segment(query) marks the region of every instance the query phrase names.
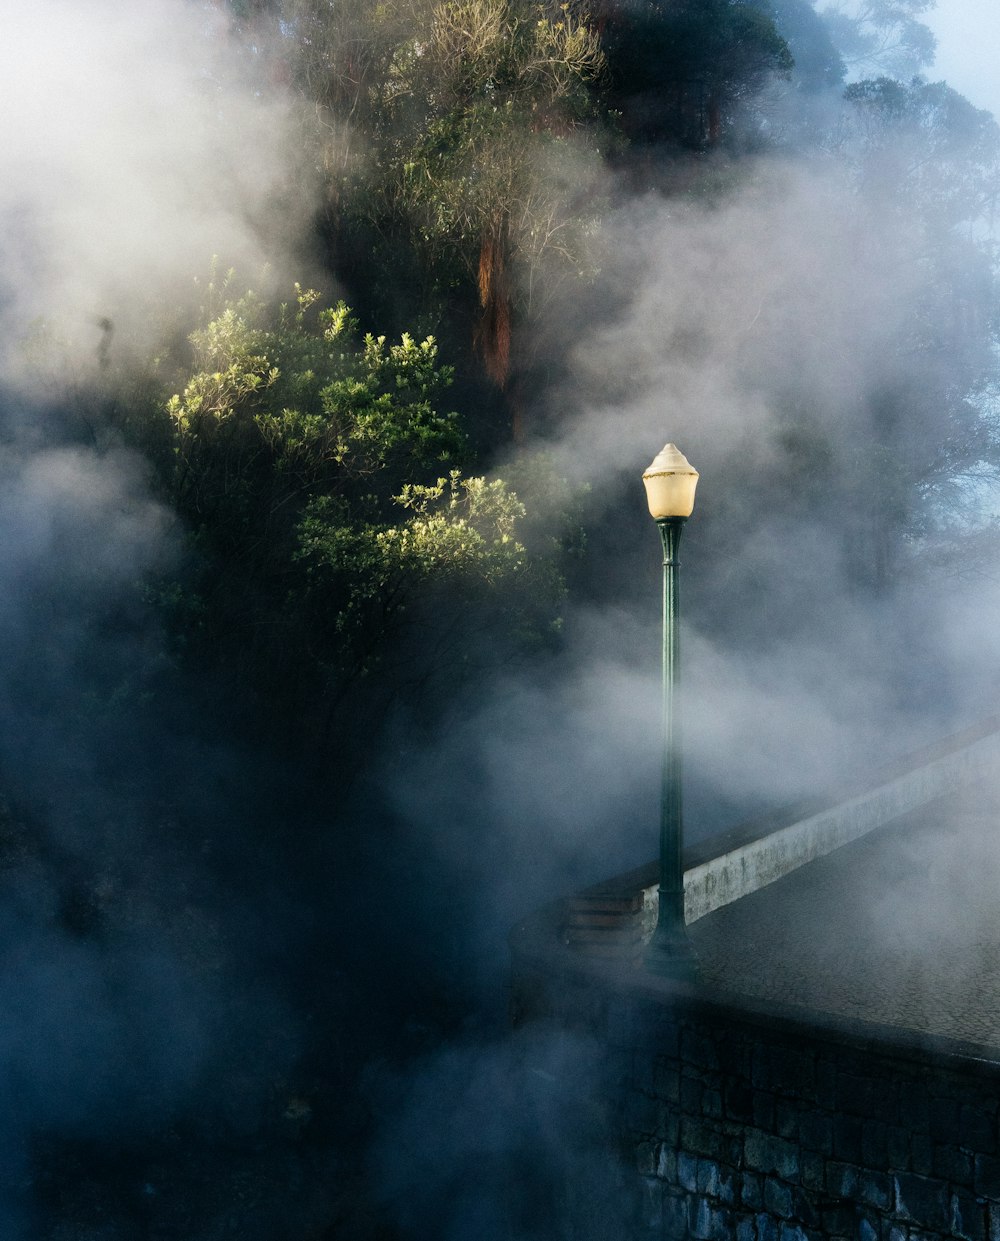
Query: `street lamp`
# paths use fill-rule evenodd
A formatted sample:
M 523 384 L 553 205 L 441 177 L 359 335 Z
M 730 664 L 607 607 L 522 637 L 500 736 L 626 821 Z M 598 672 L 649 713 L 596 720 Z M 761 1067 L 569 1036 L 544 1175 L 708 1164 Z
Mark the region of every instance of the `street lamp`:
M 698 474 L 675 446 L 669 442 L 643 474 L 650 512 L 659 527 L 663 550 L 663 607 L 662 698 L 663 744 L 660 843 L 660 870 L 657 923 L 645 955 L 645 964 L 655 973 L 692 982 L 697 978 L 697 960 L 687 932 L 684 918 L 682 788 L 680 716 L 674 690 L 679 679 L 678 568 L 677 552 L 683 525 L 693 510 Z

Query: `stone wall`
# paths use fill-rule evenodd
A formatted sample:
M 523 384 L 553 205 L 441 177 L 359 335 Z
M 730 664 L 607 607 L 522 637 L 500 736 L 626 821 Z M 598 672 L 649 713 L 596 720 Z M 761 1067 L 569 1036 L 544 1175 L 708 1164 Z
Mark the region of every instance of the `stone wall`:
M 607 1115 L 609 1159 L 617 1159 L 625 1193 L 620 1236 L 609 1237 L 586 1193 L 566 1185 L 566 1235 L 572 1241 L 932 1241 L 1000 1241 L 1000 1027 L 996 1047 L 980 1047 L 891 1027 L 742 999 L 730 992 L 669 982 L 636 967 L 655 918 L 657 863 L 591 887 L 529 918 L 512 933 L 515 1021 L 542 1020 L 589 1035 L 603 1050 L 607 1073 L 594 1088 Z M 992 719 L 877 774 L 841 800 L 787 809 L 685 852 L 686 913 L 689 922 L 994 769 L 1000 752 L 998 721 Z
M 566 949 L 550 951 L 542 944 L 553 928 L 537 922 L 514 933 L 517 1018 L 540 1018 L 590 1033 L 607 1048 L 608 1075 L 601 1088 L 610 1104 L 609 1150 L 624 1151 L 632 1197 L 620 1237 L 651 1241 L 812 1241 L 819 1238 L 858 1241 L 935 1241 L 942 1238 L 1000 1241 L 1000 1066 L 982 1049 L 946 1040 L 916 1040 L 902 1031 L 860 1023 L 834 1023 L 792 1011 L 762 1011 L 722 993 L 711 995 L 593 960 L 585 963 Z M 589 1220 L 568 1220 L 567 1236 L 591 1239 Z
M 634 1075 L 627 1089 L 627 1120 L 645 1193 L 645 1232 L 652 1237 L 793 1241 L 814 1236 L 889 1241 L 931 1237 L 965 1237 L 975 1241 L 1000 1236 L 997 1076 L 973 1064 L 959 1072 L 936 1057 L 916 1059 L 843 1041 L 785 1034 L 735 1020 L 679 1014 L 654 1026 L 656 1036 L 636 1040 Z

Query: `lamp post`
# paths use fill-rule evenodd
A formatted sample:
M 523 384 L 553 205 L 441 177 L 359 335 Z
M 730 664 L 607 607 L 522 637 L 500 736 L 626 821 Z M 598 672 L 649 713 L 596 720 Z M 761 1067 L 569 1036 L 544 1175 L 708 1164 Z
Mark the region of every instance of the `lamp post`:
M 684 914 L 681 728 L 675 690 L 679 679 L 678 570 L 677 552 L 683 526 L 693 509 L 698 474 L 674 445 L 668 443 L 643 474 L 650 512 L 659 529 L 663 550 L 662 707 L 663 737 L 660 843 L 660 870 L 657 923 L 645 954 L 646 967 L 657 974 L 690 981 L 697 979 L 697 961 L 686 928 Z

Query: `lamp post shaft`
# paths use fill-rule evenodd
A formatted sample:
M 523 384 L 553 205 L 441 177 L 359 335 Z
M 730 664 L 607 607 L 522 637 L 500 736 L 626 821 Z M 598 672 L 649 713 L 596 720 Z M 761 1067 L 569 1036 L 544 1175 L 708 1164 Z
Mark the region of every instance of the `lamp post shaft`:
M 646 953 L 646 965 L 655 972 L 692 981 L 697 977 L 697 961 L 686 930 L 684 908 L 682 765 L 681 720 L 676 691 L 680 681 L 678 550 L 685 517 L 669 517 L 657 519 L 663 550 L 662 705 L 663 748 L 662 765 L 660 844 L 660 870 L 657 923 Z

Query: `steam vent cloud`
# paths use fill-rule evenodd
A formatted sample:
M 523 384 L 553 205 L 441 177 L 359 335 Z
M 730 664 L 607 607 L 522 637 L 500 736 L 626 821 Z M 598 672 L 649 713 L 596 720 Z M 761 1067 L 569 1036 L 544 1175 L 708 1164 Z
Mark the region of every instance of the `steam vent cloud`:
M 159 296 L 185 291 L 217 255 L 255 280 L 266 263 L 280 267 L 299 240 L 311 199 L 299 173 L 291 107 L 256 77 L 252 59 L 238 60 L 228 39 L 225 14 L 214 6 L 163 0 L 124 5 L 102 0 L 82 5 L 65 0 L 11 0 L 4 8 L 0 64 L 3 122 L 0 134 L 0 293 L 8 371 L 14 362 L 10 352 L 29 322 L 41 316 L 91 356 L 99 344 L 98 320 L 112 319 L 122 339 L 126 325 L 134 331 Z
M 195 843 L 176 816 L 181 804 L 221 842 L 231 801 L 219 786 L 245 784 L 246 772 L 234 756 L 188 745 L 132 691 L 154 677 L 166 658 L 163 637 L 136 584 L 176 562 L 177 520 L 149 492 L 147 463 L 133 452 L 88 438 L 86 385 L 96 370 L 103 331 L 114 331 L 115 363 L 150 350 L 217 257 L 258 287 L 287 278 L 314 202 L 291 105 L 259 78 L 253 58 L 236 56 L 219 6 L 171 1 L 11 0 L 3 5 L 0 64 L 0 541 L 4 583 L 0 620 L 0 815 L 3 857 L 0 1082 L 5 1169 L 0 1182 L 0 1236 L 15 1241 L 58 1235 L 36 1217 L 40 1176 L 28 1146 L 43 1129 L 55 1143 L 84 1144 L 121 1143 L 112 1159 L 128 1196 L 152 1203 L 161 1183 L 139 1175 L 128 1152 L 212 1081 L 228 1083 L 208 1106 L 228 1113 L 235 1134 L 260 1100 L 261 1063 L 269 1075 L 291 1061 L 295 1024 L 268 983 L 243 979 L 224 945 L 238 922 L 245 948 L 256 939 L 237 898 L 223 921 L 226 886 L 214 877 L 227 866 Z M 166 1226 L 171 1237 L 208 1237 L 218 1206 L 192 1189 Z M 132 1207 L 117 1198 L 107 1236 L 132 1233 Z M 97 1236 L 80 1206 L 63 1236 Z M 74 1162 L 63 1147 L 48 1165 L 69 1171 Z M 170 785 L 174 815 L 165 815 L 160 791 Z
M 600 788 L 613 788 L 638 759 L 629 701 L 620 687 L 655 672 L 655 616 L 645 611 L 646 640 L 617 613 L 645 577 L 643 531 L 625 523 L 626 494 L 639 495 L 638 470 L 669 434 L 701 473 L 696 509 L 685 536 L 685 661 L 687 762 L 721 796 L 783 800 L 802 798 L 868 758 L 874 737 L 891 738 L 901 751 L 918 740 L 955 695 L 989 710 L 988 687 L 977 661 L 991 650 L 993 587 L 950 579 L 947 607 L 910 597 L 905 581 L 894 596 L 877 599 L 852 580 L 879 524 L 880 487 L 890 493 L 897 468 L 925 473 L 928 508 L 933 510 L 936 471 L 955 429 L 943 395 L 972 377 L 949 288 L 980 275 L 956 261 L 941 236 L 928 229 L 928 199 L 907 199 L 894 176 L 858 177 L 859 144 L 847 141 L 810 159 L 765 158 L 735 191 L 708 205 L 639 195 L 608 215 L 600 239 L 600 297 L 565 311 L 572 343 L 567 381 L 551 399 L 560 420 L 551 447 L 564 471 L 588 483 L 609 524 L 627 528 L 629 540 L 604 567 L 616 606 L 576 620 L 580 659 L 566 684 L 578 686 L 603 678 L 593 695 L 609 713 L 601 734 Z M 567 736 L 581 726 L 566 697 L 553 717 L 532 713 L 511 744 L 538 755 L 537 731 Z M 908 422 L 890 455 L 882 457 L 886 395 L 902 393 Z M 518 796 L 537 788 L 536 819 L 551 822 L 544 793 L 552 776 L 531 782 L 525 771 Z M 890 651 L 906 668 L 896 672 L 923 704 L 917 711 L 886 670 Z M 884 168 L 910 165 L 905 138 L 881 156 Z M 580 816 L 598 839 L 606 803 L 595 790 L 595 816 Z M 943 648 L 929 663 L 924 642 L 935 626 Z M 504 744 L 484 733 L 488 754 Z M 975 460 L 963 486 L 974 493 Z M 632 663 L 643 652 L 643 674 Z
M 645 197 L 630 202 L 610 218 L 600 244 L 616 314 L 591 319 L 589 329 L 582 324 L 571 373 L 578 378 L 579 392 L 557 398 L 585 416 L 566 419 L 563 443 L 568 463 L 597 483 L 611 471 L 635 468 L 635 443 L 653 442 L 668 418 L 680 445 L 697 444 L 698 461 L 730 476 L 740 463 L 747 472 L 776 451 L 777 437 L 792 408 L 805 407 L 838 452 L 851 453 L 852 420 L 864 417 L 880 387 L 898 381 L 909 360 L 894 347 L 915 303 L 929 296 L 932 276 L 923 251 L 919 217 L 891 195 L 859 194 L 836 158 L 810 168 L 782 160 L 763 160 L 754 179 L 721 204 L 708 209 Z

